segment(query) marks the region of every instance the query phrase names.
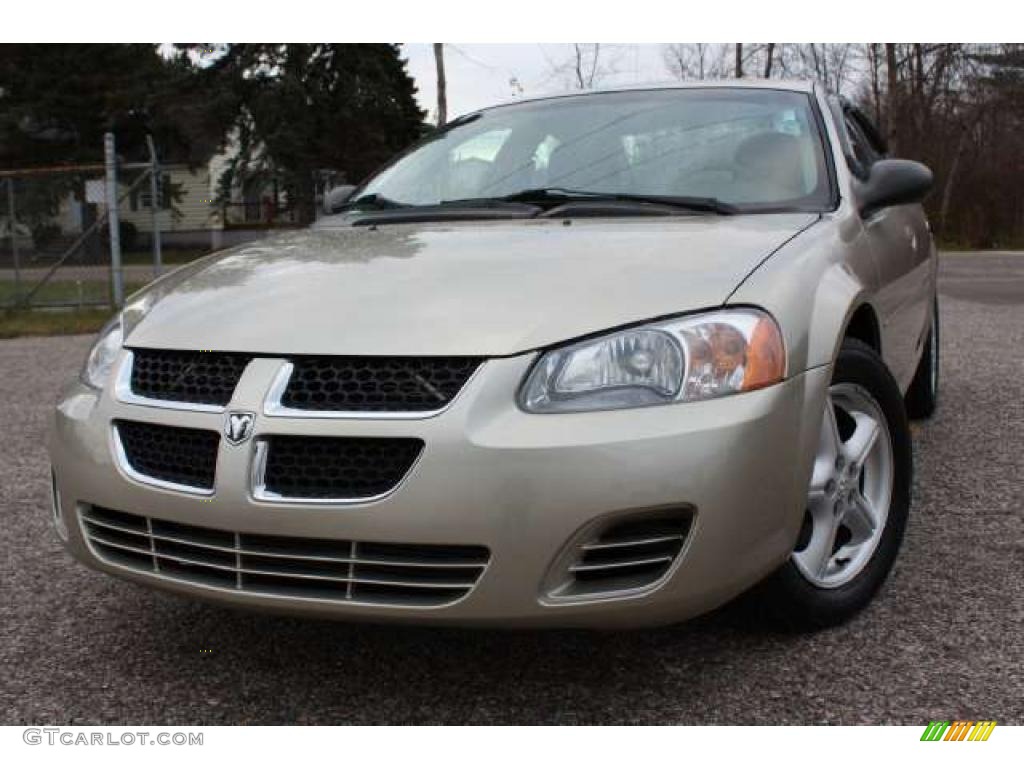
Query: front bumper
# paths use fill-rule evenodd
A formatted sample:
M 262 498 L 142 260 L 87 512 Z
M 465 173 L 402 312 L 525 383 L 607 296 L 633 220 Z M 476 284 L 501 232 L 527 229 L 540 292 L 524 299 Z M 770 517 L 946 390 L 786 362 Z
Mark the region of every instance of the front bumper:
M 798 534 L 830 369 L 816 368 L 764 390 L 707 402 L 585 414 L 533 415 L 517 410 L 513 395 L 534 356 L 489 360 L 445 412 L 430 418 L 403 420 L 268 417 L 261 407 L 282 361 L 256 358 L 245 372 L 228 409 L 257 412 L 254 437 L 270 432 L 303 435 L 419 437 L 427 444 L 418 464 L 395 492 L 375 502 L 338 505 L 279 503 L 256 500 L 251 493 L 251 443 L 234 447 L 222 441 L 218 456 L 216 492 L 208 499 L 137 482 L 119 468 L 111 444 L 111 420 L 125 418 L 177 426 L 222 430 L 225 415 L 121 403 L 107 390 L 100 394 L 77 382 L 68 385 L 57 407 L 49 443 L 57 496 L 67 529 L 66 546 L 77 559 L 91 567 L 150 586 L 242 607 L 337 618 L 473 624 L 582 626 L 623 626 L 674 622 L 712 609 L 758 581 L 787 558 Z M 201 585 L 131 570 L 101 560 L 87 542 L 77 512 L 90 504 L 179 523 L 253 534 L 412 544 L 463 544 L 488 546 L 492 558 L 475 588 L 458 602 L 439 607 L 390 606 L 258 594 Z M 640 510 L 672 508 L 687 504 L 696 511 L 686 544 L 670 575 L 654 588 L 625 596 L 561 601 L 544 594 L 549 571 L 576 533 L 596 520 Z

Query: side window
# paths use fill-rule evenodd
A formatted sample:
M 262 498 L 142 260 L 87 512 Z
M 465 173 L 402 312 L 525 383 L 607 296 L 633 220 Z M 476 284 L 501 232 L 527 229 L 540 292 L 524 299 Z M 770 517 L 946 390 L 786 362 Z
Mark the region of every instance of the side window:
M 153 206 L 151 188 L 149 184 L 144 184 L 142 189 L 136 194 L 134 191 L 131 200 L 131 210 L 136 210 L 140 207 L 147 210 Z M 161 174 L 158 187 L 158 208 L 165 209 L 169 207 L 169 194 L 170 177 L 166 174 Z
M 864 113 L 859 110 L 853 110 L 851 114 L 871 150 L 873 151 L 877 159 L 881 159 L 887 156 L 888 150 L 881 133 L 878 128 Z
M 856 121 L 847 113 L 844 117 L 845 126 L 856 167 L 851 168 L 857 176 L 863 177 L 867 175 L 871 166 L 878 158 Z

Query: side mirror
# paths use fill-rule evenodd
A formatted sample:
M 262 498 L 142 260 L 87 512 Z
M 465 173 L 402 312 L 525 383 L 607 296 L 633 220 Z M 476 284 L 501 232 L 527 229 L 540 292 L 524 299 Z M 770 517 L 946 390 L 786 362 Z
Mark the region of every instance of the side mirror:
M 933 175 L 930 169 L 923 164 L 908 160 L 898 159 L 883 159 L 873 164 L 867 179 L 858 186 L 856 194 L 861 214 L 865 216 L 891 206 L 922 202 L 931 189 L 933 182 Z
M 340 185 L 333 188 L 325 194 L 323 206 L 325 214 L 332 214 L 346 202 L 356 188 L 354 185 Z

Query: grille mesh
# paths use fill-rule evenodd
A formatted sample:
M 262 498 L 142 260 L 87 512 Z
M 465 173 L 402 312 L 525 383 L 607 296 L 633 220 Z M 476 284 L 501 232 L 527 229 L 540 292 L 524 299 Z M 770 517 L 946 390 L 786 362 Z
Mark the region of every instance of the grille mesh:
M 227 405 L 242 374 L 252 356 L 219 352 L 144 350 L 133 350 L 131 378 L 131 389 L 134 394 L 153 399 L 190 403 L 222 406 Z
M 459 600 L 474 588 L 489 561 L 488 548 L 474 545 L 398 544 L 315 539 L 240 533 L 176 523 L 94 506 L 85 508 L 81 515 L 83 529 L 94 549 L 104 560 L 127 569 L 240 592 L 413 607 L 439 606 Z
M 411 438 L 359 438 L 283 436 L 278 435 L 266 438 L 266 463 L 263 475 L 263 484 L 266 491 L 283 497 L 317 499 L 353 499 L 374 497 L 391 491 L 407 473 L 423 448 L 423 441 Z
M 115 424 L 126 460 L 132 469 L 139 474 L 159 480 L 206 490 L 213 490 L 218 446 L 220 437 L 218 432 L 138 422 L 118 420 Z
M 304 410 L 400 412 L 433 411 L 445 407 L 457 394 L 482 361 L 481 358 L 455 357 L 410 358 L 406 357 L 383 358 L 364 357 L 312 357 L 293 360 L 293 373 L 280 401 L 285 407 Z

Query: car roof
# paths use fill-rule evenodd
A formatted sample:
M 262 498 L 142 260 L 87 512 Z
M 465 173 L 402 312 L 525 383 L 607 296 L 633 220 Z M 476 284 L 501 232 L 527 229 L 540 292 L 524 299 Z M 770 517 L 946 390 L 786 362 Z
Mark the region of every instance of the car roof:
M 463 117 L 495 108 L 548 100 L 624 92 L 651 90 L 675 90 L 726 88 L 738 88 L 756 90 L 779 90 L 803 93 L 813 93 L 816 85 L 814 80 L 750 79 L 725 79 L 718 80 L 684 81 L 677 80 L 659 81 L 556 92 L 523 98 L 505 100 L 480 109 L 471 110 L 458 117 Z

